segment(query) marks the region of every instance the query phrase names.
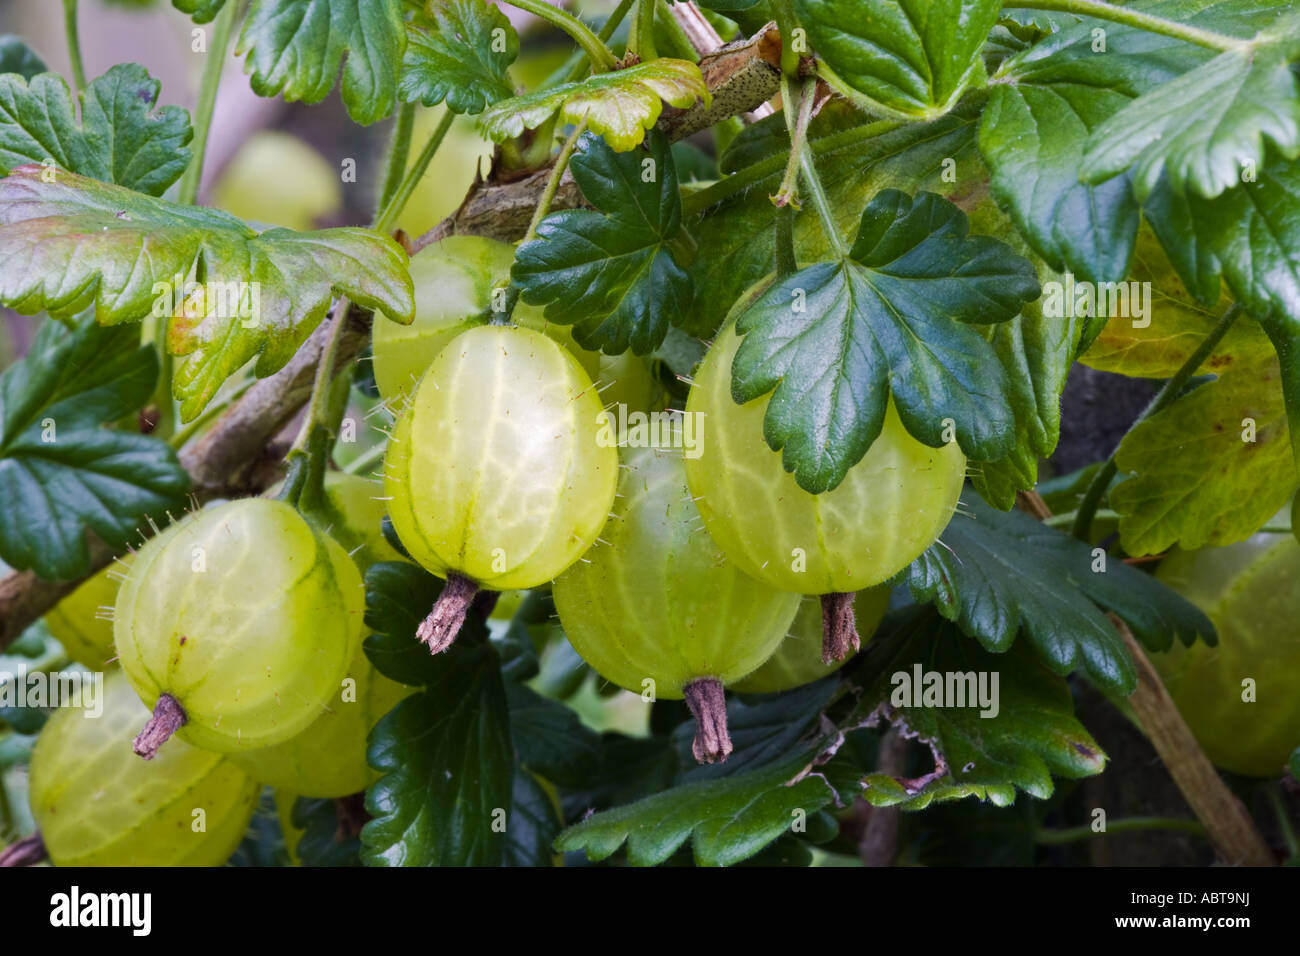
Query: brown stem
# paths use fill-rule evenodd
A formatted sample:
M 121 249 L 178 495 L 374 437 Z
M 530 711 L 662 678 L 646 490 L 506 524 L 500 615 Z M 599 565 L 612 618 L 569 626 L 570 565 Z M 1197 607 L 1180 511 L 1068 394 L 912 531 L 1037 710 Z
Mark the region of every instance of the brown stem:
M 47 859 L 48 854 L 42 838 L 39 832 L 0 850 L 0 868 L 33 866 Z
M 898 853 L 901 812 L 898 807 L 868 807 L 865 822 L 859 843 L 859 856 L 864 866 L 879 867 L 892 865 Z M 878 750 L 877 771 L 896 778 L 902 778 L 906 770 L 907 741 L 896 727 L 891 727 L 882 739 Z
M 133 743 L 134 752 L 146 760 L 153 759 L 162 745 L 187 722 L 187 717 L 179 702 L 169 694 L 162 694 L 157 701 L 151 717 Z
M 853 606 L 855 594 L 850 592 L 823 594 L 821 598 L 823 617 L 823 661 L 828 665 L 841 661 L 860 648 L 860 638 L 856 628 Z
M 685 700 L 696 722 L 696 733 L 694 737 L 692 750 L 695 758 L 701 764 L 725 761 L 733 749 L 727 726 L 726 703 L 722 682 L 714 678 L 704 678 L 693 681 L 684 687 Z
M 449 573 L 441 593 L 428 616 L 421 622 L 416 632 L 417 638 L 428 646 L 432 654 L 440 653 L 450 647 L 461 628 L 467 613 L 478 591 L 477 585 L 467 578 L 455 573 Z
M 1109 615 L 1134 658 L 1138 672 L 1138 686 L 1129 699 L 1136 717 L 1186 800 L 1205 828 L 1220 858 L 1228 865 L 1275 866 L 1276 860 L 1241 801 L 1229 790 L 1197 742 L 1140 645 L 1122 619 Z

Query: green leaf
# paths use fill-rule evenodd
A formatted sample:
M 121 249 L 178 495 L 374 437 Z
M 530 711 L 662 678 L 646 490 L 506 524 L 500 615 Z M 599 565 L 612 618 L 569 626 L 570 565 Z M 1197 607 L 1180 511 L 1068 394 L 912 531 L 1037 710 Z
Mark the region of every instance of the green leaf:
M 445 100 L 452 112 L 476 114 L 493 104 L 513 96 L 514 90 L 508 79 L 507 69 L 519 54 L 519 39 L 508 18 L 495 6 L 491 6 L 483 0 L 430 0 L 425 9 L 415 15 L 407 28 L 408 40 L 398 92 L 404 102 L 420 102 L 425 106 L 433 106 Z M 497 30 L 502 42 L 497 50 Z
M 1300 483 L 1292 451 L 1277 363 L 1269 359 L 1237 368 L 1198 388 L 1134 427 L 1118 446 L 1117 465 L 1127 476 L 1110 491 L 1110 506 L 1120 513 L 1120 538 L 1129 555 L 1159 554 L 1175 544 L 1187 549 L 1230 544 L 1247 538 L 1285 506 Z
M 1154 578 L 1117 560 L 1106 560 L 1104 570 L 1094 570 L 1098 560 L 1089 546 L 1016 511 L 1001 513 L 969 495 L 940 538 L 902 574 L 917 602 L 933 602 L 942 616 L 953 621 L 991 653 L 1004 653 L 1022 632 L 1052 670 L 1064 676 L 1081 666 L 1099 685 L 1127 695 L 1136 687 L 1136 670 L 1120 636 L 1104 613 L 1110 610 L 1126 622 L 1136 637 L 1153 650 L 1167 650 L 1176 638 L 1189 645 L 1198 637 L 1212 644 L 1216 639 L 1214 628 L 1205 615 Z
M 1123 280 L 1133 249 L 1140 211 L 1128 174 L 1095 184 L 1080 182 L 1079 169 L 1085 146 L 1095 130 L 1134 100 L 1212 59 L 1213 52 L 1179 40 L 1132 27 L 1085 18 L 1003 62 L 990 82 L 988 103 L 980 122 L 980 146 L 992 170 L 995 193 L 1031 246 L 1057 271 L 1069 271 L 1090 282 Z M 1271 23 L 1279 8 L 1249 0 L 1169 0 L 1142 6 L 1146 12 L 1228 35 L 1249 36 Z M 1105 52 L 1097 50 L 1096 28 L 1104 28 Z M 1021 16 L 1038 11 L 1007 11 Z
M 932 803 L 974 796 L 1002 807 L 1013 803 L 1018 789 L 1042 800 L 1054 793 L 1053 775 L 1076 779 L 1101 772 L 1107 758 L 1073 714 L 1071 694 L 1065 682 L 1047 672 L 1032 652 L 1022 644 L 996 656 L 962 638 L 930 608 L 912 607 L 888 616 L 852 669 L 852 677 L 863 693 L 855 713 L 868 727 L 886 721 L 930 746 L 936 769 L 920 778 L 900 780 L 883 773 L 871 773 L 863 780 L 865 799 L 873 805 L 921 809 Z M 994 701 L 997 712 L 979 702 L 925 697 L 929 674 L 938 674 L 943 687 L 955 674 L 985 679 L 985 702 Z M 976 688 L 953 681 L 952 688 Z
M 81 120 L 78 124 L 72 94 L 64 80 L 56 73 L 42 73 L 27 80 L 13 74 L 0 76 L 0 173 L 9 174 L 15 167 L 52 161 L 62 169 L 158 197 L 182 174 L 190 162 L 192 130 L 187 112 L 176 106 L 165 106 L 155 110 L 160 84 L 139 64 L 119 64 L 89 84 L 81 105 Z
M 225 5 L 226 0 L 172 0 L 173 6 L 178 10 L 191 16 L 194 22 L 201 24 L 211 22 Z
M 909 433 L 934 448 L 944 444 L 945 417 L 955 421 L 959 445 L 970 455 L 993 459 L 1008 451 L 1014 438 L 1008 382 L 988 342 L 967 324 L 1005 321 L 1040 293 L 1033 266 L 997 239 L 968 235 L 968 219 L 960 209 L 931 192 L 913 198 L 889 188 L 876 195 L 865 209 L 855 244 L 846 260 L 811 265 L 775 283 L 737 318 L 737 331 L 745 336 L 733 365 L 732 393 L 738 401 L 750 401 L 776 389 L 764 421 L 765 437 L 803 489 L 815 494 L 835 488 L 880 433 L 890 394 Z
M 406 253 L 393 240 L 368 230 L 346 228 L 300 233 L 278 228 L 259 233 L 221 211 L 181 206 L 69 173 L 60 173 L 47 183 L 43 168 L 25 165 L 0 182 L 0 301 L 26 314 L 46 309 L 57 318 L 77 314 L 92 304 L 101 324 L 139 320 L 154 311 L 171 315 L 167 345 L 172 354 L 189 356 L 175 376 L 174 388 L 184 420 L 196 418 L 224 380 L 256 355 L 258 376 L 269 375 L 283 366 L 325 315 L 334 296 L 345 295 L 362 306 L 382 311 L 397 322 L 410 322 L 414 306 Z M 206 283 L 207 295 L 197 304 L 178 292 L 192 276 Z
M 560 787 L 579 787 L 587 783 L 602 759 L 599 735 L 583 724 L 575 711 L 562 703 L 544 697 L 527 687 L 512 682 L 506 685 L 515 753 L 520 764 Z
M 628 805 L 598 813 L 563 831 L 554 845 L 564 852 L 583 850 L 592 861 L 606 860 L 626 842 L 628 862 L 636 866 L 652 866 L 664 862 L 690 839 L 695 862 L 701 866 L 728 866 L 749 858 L 790 829 L 800 810 L 808 817 L 840 797 L 822 774 L 806 776 L 792 783 L 808 761 L 808 755 L 802 755 L 767 768 L 699 782 L 685 784 Z
M 43 323 L 26 357 L 0 375 L 0 501 L 0 557 L 12 567 L 52 579 L 76 579 L 90 570 L 86 533 L 89 529 L 115 550 L 124 549 L 147 519 L 182 510 L 189 479 L 168 444 L 153 437 L 101 427 L 138 410 L 151 398 L 159 370 L 155 351 L 139 345 L 137 329 L 102 329 L 86 318 L 71 329 L 49 319 Z
M 624 152 L 637 146 L 658 120 L 664 102 L 680 108 L 690 107 L 698 98 L 708 105 L 712 99 L 698 66 L 685 60 L 661 58 L 610 72 L 593 75 L 581 81 L 562 83 L 498 102 L 479 117 L 479 128 L 496 142 L 521 135 L 524 130 L 537 128 L 559 110 L 561 123 L 577 124 L 585 120 L 589 130 L 601 135 L 613 150 Z
M 521 287 L 524 302 L 545 306 L 548 320 L 574 325 L 574 337 L 583 347 L 617 354 L 629 348 L 642 356 L 662 344 L 671 322 L 685 311 L 691 295 L 689 275 L 675 262 L 669 245 L 681 231 L 681 218 L 676 171 L 665 138 L 657 132 L 649 137 L 649 156 L 639 152 L 618 153 L 597 136 L 584 134 L 569 165 L 574 179 L 597 211 L 567 210 L 545 216 L 538 228 L 536 240 L 520 245 L 510 274 Z M 654 170 L 648 182 L 644 170 Z
M 1221 277 L 1248 314 L 1259 321 L 1275 346 L 1280 365 L 1293 451 L 1300 462 L 1300 335 L 1300 232 L 1292 227 L 1300 213 L 1300 163 L 1273 161 L 1261 171 L 1257 182 L 1241 184 L 1210 200 L 1192 193 L 1180 193 L 1163 184 L 1150 196 L 1145 208 L 1152 225 L 1186 285 L 1203 303 L 1217 300 Z
M 366 759 L 385 775 L 367 791 L 366 806 L 374 818 L 361 829 L 362 859 L 368 865 L 401 866 L 476 866 L 500 864 L 506 858 L 508 838 L 493 828 L 494 815 L 510 811 L 515 770 L 505 688 L 497 657 L 481 628 L 463 630 L 450 649 L 432 658 L 423 691 L 402 701 L 373 728 Z M 406 640 L 416 643 L 412 632 Z
M 512 803 L 507 823 L 508 843 L 504 861 L 506 865 L 525 867 L 554 866 L 553 841 L 562 827 L 556 809 L 545 789 L 534 776 L 522 769 L 515 772 L 512 790 Z
M 635 738 L 608 731 L 600 737 L 600 766 L 583 781 L 581 786 L 564 788 L 563 805 L 566 819 L 585 817 L 591 812 L 637 800 L 670 787 L 679 776 L 680 766 L 678 754 L 671 741 L 663 737 Z
M 360 124 L 370 124 L 389 115 L 395 103 L 398 77 L 407 39 L 402 0 L 253 0 L 236 47 L 236 55 L 247 55 L 246 66 L 254 92 L 263 97 L 282 95 L 286 101 L 320 102 L 332 91 L 342 65 L 342 98 L 349 115 Z
M 998 359 L 1007 376 L 1012 410 L 1015 418 L 1015 442 L 1007 456 L 992 460 L 971 460 L 968 465 L 974 487 L 985 500 L 1003 511 L 1014 506 L 1017 492 L 1033 488 L 1037 482 L 1039 460 L 1054 453 L 1060 434 L 1061 398 L 1080 338 L 1083 320 L 1073 317 L 1063 318 L 1043 316 L 1040 303 L 1030 303 L 1018 317 L 994 327 L 991 341 Z
M 795 0 L 797 15 L 818 58 L 819 73 L 838 91 L 869 110 L 911 119 L 931 119 L 951 109 L 972 81 L 980 77 L 979 52 L 999 16 L 1000 0 Z
M 1264 165 L 1266 141 L 1271 141 L 1280 153 L 1293 160 L 1300 151 L 1300 99 L 1284 50 L 1269 46 L 1230 51 L 1138 98 L 1091 131 L 1079 175 L 1084 182 L 1099 183 L 1134 167 L 1133 184 L 1139 199 L 1146 199 L 1164 174 L 1173 188 L 1211 198 L 1240 183 L 1244 173 Z
M 811 122 L 807 137 L 816 148 L 816 165 L 841 234 L 851 233 L 858 226 L 863 208 L 883 188 L 898 188 L 915 194 L 925 189 L 943 195 L 986 177 L 974 143 L 974 120 L 969 116 L 951 114 L 929 123 L 893 125 L 863 140 L 858 132 L 869 119 L 845 100 L 831 99 Z M 687 222 L 705 255 L 697 256 L 691 270 L 696 290 L 689 316 L 681 323 L 696 336 L 711 339 L 743 292 L 774 269 L 773 207 L 768 197 L 777 191 L 786 163 L 788 139 L 781 116 L 770 117 L 741 133 L 722 161 L 724 167 L 752 175 L 755 164 L 768 171 L 748 189 L 705 211 L 698 223 Z M 797 260 L 806 263 L 827 258 L 832 252 L 817 215 L 805 210 L 795 217 L 794 232 Z M 948 180 L 946 159 L 954 160 L 957 188 Z
M 47 71 L 45 63 L 20 37 L 12 35 L 0 35 L 0 74 L 15 73 L 29 80 L 38 74 Z
M 291 823 L 304 831 L 295 849 L 303 866 L 320 867 L 356 867 L 362 865 L 360 855 L 361 844 L 358 836 L 345 831 L 341 824 L 339 800 L 298 797 L 294 803 L 291 813 Z

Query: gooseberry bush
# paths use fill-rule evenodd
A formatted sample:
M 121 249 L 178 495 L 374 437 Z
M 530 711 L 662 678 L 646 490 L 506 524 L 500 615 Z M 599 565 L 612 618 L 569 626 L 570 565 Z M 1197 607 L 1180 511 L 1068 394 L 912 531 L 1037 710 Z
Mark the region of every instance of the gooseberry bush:
M 145 59 L 86 75 L 78 25 L 100 3 L 41 4 L 67 33 L 66 76 L 16 34 L 0 38 L 0 543 L 0 860 L 10 865 L 550 865 L 1276 863 L 1300 858 L 1300 551 L 1291 506 L 1300 480 L 1300 12 L 1284 0 L 626 0 L 555 5 L 533 0 L 179 0 L 129 4 L 187 41 L 198 88 L 166 90 Z M 222 125 L 218 97 L 285 103 L 316 137 Z

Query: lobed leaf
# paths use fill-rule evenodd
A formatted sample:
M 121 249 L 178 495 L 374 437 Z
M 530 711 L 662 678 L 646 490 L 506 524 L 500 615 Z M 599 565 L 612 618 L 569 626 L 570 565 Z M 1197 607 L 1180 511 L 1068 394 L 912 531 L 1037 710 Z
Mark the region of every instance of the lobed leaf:
M 912 119 L 931 119 L 950 110 L 975 78 L 980 77 L 980 51 L 998 18 L 1001 6 L 1000 0 L 796 0 L 796 13 L 819 60 L 819 73 L 839 92 L 855 100 L 865 109 Z
M 871 727 L 884 720 L 931 749 L 936 765 L 934 771 L 919 778 L 900 780 L 883 773 L 869 773 L 862 781 L 865 799 L 874 806 L 900 806 L 919 810 L 933 803 L 973 796 L 1002 807 L 1012 803 L 1018 790 L 1042 800 L 1054 793 L 1053 775 L 1076 779 L 1102 772 L 1107 757 L 1074 716 L 1070 690 L 1064 681 L 1047 673 L 1031 651 L 1021 646 L 996 655 L 960 638 L 954 627 L 929 608 L 911 607 L 888 616 L 850 672 L 863 693 L 855 713 Z M 971 675 L 977 683 L 960 685 L 964 699 L 925 696 L 926 674 L 937 674 L 944 690 L 951 676 Z M 984 697 L 979 698 L 978 681 L 984 679 Z
M 236 46 L 236 55 L 247 55 L 245 69 L 251 76 L 252 89 L 260 96 L 282 96 L 288 101 L 321 102 L 334 87 L 342 63 L 341 93 L 347 112 L 356 122 L 367 125 L 387 116 L 393 109 L 407 36 L 403 13 L 403 0 L 253 0 Z M 206 17 L 218 6 L 203 0 L 190 0 L 191 6 L 201 6 Z
M 407 45 L 397 93 L 405 103 L 418 101 L 428 108 L 444 101 L 453 112 L 475 114 L 513 95 L 515 91 L 508 80 L 507 69 L 520 53 L 518 36 L 506 15 L 485 0 L 431 0 L 424 9 L 415 15 L 407 27 Z
M 879 434 L 891 394 L 908 432 L 934 448 L 945 443 L 946 418 L 955 422 L 958 443 L 972 457 L 994 458 L 1008 451 L 1014 438 L 1008 381 L 988 342 L 968 324 L 1006 321 L 1040 293 L 1033 266 L 995 238 L 968 235 L 968 219 L 960 209 L 932 192 L 913 197 L 888 188 L 875 195 L 864 212 L 856 241 L 847 259 L 811 265 L 775 283 L 737 317 L 737 331 L 744 335 L 732 369 L 732 391 L 736 401 L 750 401 L 774 390 L 764 421 L 764 437 L 775 450 L 784 450 L 783 463 L 804 489 L 814 494 L 835 488 Z
M 0 557 L 15 569 L 31 569 L 43 578 L 68 580 L 81 577 L 89 571 L 88 529 L 117 551 L 125 549 L 145 521 L 183 507 L 190 480 L 170 447 L 161 440 L 132 432 L 106 429 L 103 425 L 134 413 L 150 399 L 159 373 L 155 351 L 140 345 L 136 329 L 100 329 L 87 317 L 71 328 L 47 319 L 42 325 L 26 357 L 0 375 L 0 501 Z
M 1100 565 L 1090 546 L 1016 511 L 1001 513 L 969 495 L 940 538 L 902 575 L 917 602 L 933 602 L 942 616 L 956 623 L 990 652 L 1003 653 L 1024 633 L 1050 669 L 1064 676 L 1081 666 L 1100 685 L 1127 695 L 1136 687 L 1136 671 L 1124 643 L 1104 612 L 1113 612 L 1127 623 L 1136 637 L 1153 650 L 1166 650 L 1176 638 L 1189 645 L 1198 638 L 1214 644 L 1216 631 L 1204 614 L 1157 580 L 1117 560 Z
M 663 343 L 671 322 L 679 320 L 690 300 L 690 277 L 676 262 L 669 246 L 682 229 L 677 175 L 669 148 L 661 133 L 649 137 L 648 152 L 619 153 L 593 134 L 584 134 L 569 166 L 586 199 L 600 211 L 566 210 L 546 216 L 538 227 L 536 239 L 519 246 L 511 273 L 527 303 L 546 306 L 546 317 L 558 323 L 574 326 L 574 338 L 584 347 L 616 354 L 630 348 L 643 356 Z
M 593 75 L 581 81 L 562 83 L 499 102 L 480 115 L 479 127 L 489 137 L 498 142 L 521 135 L 525 129 L 535 129 L 559 111 L 561 123 L 577 124 L 585 121 L 588 129 L 600 135 L 615 151 L 624 152 L 640 144 L 661 114 L 663 102 L 682 108 L 691 106 L 698 99 L 709 105 L 711 95 L 696 64 L 683 60 L 660 58 L 614 71 Z
M 181 206 L 70 173 L 51 175 L 41 167 L 23 166 L 0 183 L 0 302 L 26 314 L 43 310 L 59 318 L 77 314 L 92 304 L 101 325 L 137 320 L 149 314 L 171 314 L 167 346 L 173 354 L 190 356 L 175 376 L 174 389 L 185 421 L 196 417 L 227 377 L 257 355 L 257 375 L 269 375 L 283 366 L 325 315 L 333 297 L 341 295 L 403 323 L 413 316 L 413 290 L 404 251 L 390 239 L 368 230 L 346 228 L 300 233 L 278 228 L 259 233 L 221 211 Z M 207 294 L 191 300 L 183 285 L 194 278 L 206 283 Z
M 155 109 L 160 86 L 139 64 L 118 64 L 90 83 L 81 102 L 81 120 L 66 82 L 57 73 L 40 73 L 27 80 L 16 74 L 0 75 L 0 174 L 8 174 L 18 166 L 51 162 L 64 170 L 158 197 L 183 174 L 190 161 L 192 130 L 187 112 L 173 105 Z

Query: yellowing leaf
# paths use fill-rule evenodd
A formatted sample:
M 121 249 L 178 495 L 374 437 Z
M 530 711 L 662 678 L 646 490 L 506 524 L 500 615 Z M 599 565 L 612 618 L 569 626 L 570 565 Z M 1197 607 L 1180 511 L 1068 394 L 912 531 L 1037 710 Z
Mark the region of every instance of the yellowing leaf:
M 586 119 L 588 129 L 601 135 L 612 149 L 622 152 L 638 146 L 660 117 L 663 101 L 681 108 L 690 107 L 698 98 L 708 104 L 712 98 L 697 65 L 682 60 L 662 58 L 653 61 L 522 95 L 497 103 L 479 117 L 479 126 L 486 135 L 498 142 L 521 134 L 524 129 L 536 128 L 558 111 L 562 122 L 576 124 Z

